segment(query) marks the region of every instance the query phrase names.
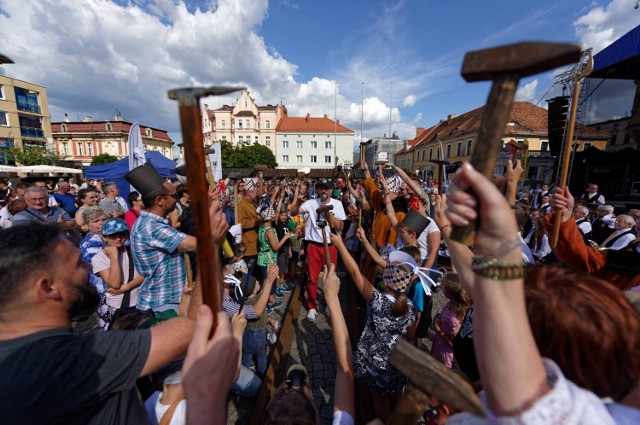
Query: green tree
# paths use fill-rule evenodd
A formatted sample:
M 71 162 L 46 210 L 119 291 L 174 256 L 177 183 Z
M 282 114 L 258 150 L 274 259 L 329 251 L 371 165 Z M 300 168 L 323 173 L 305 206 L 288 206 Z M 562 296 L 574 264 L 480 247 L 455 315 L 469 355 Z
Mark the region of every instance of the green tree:
M 49 151 L 46 147 L 34 146 L 28 146 L 26 147 L 14 147 L 4 150 L 8 159 L 25 166 L 38 165 L 54 165 L 56 161 L 63 160 L 64 158 L 60 156 L 55 152 Z
M 93 166 L 102 165 L 114 162 L 118 160 L 118 158 L 119 157 L 105 153 L 93 157 L 93 158 L 90 165 Z
M 278 164 L 272 151 L 267 147 L 257 144 L 250 145 L 244 144 L 234 147 L 228 142 L 224 140 L 221 143 L 221 154 L 223 166 L 230 168 L 253 168 L 257 165 L 265 165 L 269 168 L 276 168 Z

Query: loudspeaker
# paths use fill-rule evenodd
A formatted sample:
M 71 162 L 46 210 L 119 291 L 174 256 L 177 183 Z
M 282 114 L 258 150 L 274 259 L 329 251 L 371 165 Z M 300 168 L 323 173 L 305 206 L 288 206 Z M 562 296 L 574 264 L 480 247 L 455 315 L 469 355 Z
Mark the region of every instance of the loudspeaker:
M 566 125 L 569 101 L 569 96 L 559 96 L 548 100 L 548 132 L 549 148 L 552 155 L 558 157 L 560 154 L 564 139 L 564 131 Z

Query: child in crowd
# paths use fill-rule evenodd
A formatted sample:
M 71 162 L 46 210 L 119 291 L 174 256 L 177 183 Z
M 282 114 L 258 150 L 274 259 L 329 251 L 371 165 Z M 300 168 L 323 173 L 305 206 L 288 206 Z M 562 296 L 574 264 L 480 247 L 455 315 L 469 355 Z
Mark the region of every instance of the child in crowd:
M 248 267 L 243 257 L 244 257 L 246 250 L 246 244 L 242 242 L 233 245 L 233 257 L 231 263 L 234 272 L 241 272 L 247 274 L 249 273 Z
M 356 262 L 349 254 L 340 236 L 332 234 L 331 241 L 338 250 L 356 286 L 368 305 L 366 324 L 358 342 L 354 356 L 355 377 L 366 380 L 372 394 L 377 417 L 386 421 L 406 382 L 406 378 L 388 363 L 388 356 L 399 339 L 413 340 L 417 317 L 412 301 L 408 300 L 405 294 L 416 272 L 417 265 L 414 259 L 408 254 L 398 251 L 391 252 L 383 276 L 385 286 L 383 292 L 377 289 L 362 275 Z
M 129 235 L 129 229 L 125 221 L 119 218 L 110 218 L 102 226 L 102 236 L 107 246 L 95 254 L 91 260 L 94 274 L 99 276 L 105 284 L 105 302 L 101 307 L 101 315 L 104 319 L 105 326 L 108 327 L 113 316 L 118 309 L 136 306 L 139 288 L 144 279 L 133 266 L 133 260 L 130 247 L 126 245 Z
M 450 368 L 453 366 L 454 355 L 453 350 L 453 340 L 459 331 L 468 308 L 473 304 L 470 295 L 463 287 L 457 274 L 453 272 L 447 272 L 442 279 L 442 283 L 444 294 L 449 301 L 443 308 L 441 313 L 436 315 L 434 319 L 434 325 L 435 335 L 432 347 L 432 356 Z

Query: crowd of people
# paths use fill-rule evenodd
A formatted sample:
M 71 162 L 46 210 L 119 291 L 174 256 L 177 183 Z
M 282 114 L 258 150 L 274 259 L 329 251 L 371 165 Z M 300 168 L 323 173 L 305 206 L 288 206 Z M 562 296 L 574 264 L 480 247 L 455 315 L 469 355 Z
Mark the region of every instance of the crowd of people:
M 447 188 L 418 178 L 393 165 L 370 170 L 365 162 L 355 173 L 336 172 L 332 179 L 288 178 L 223 178 L 209 191 L 211 235 L 197 234 L 186 179 L 166 180 L 148 163 L 124 175 L 134 189 L 125 200 L 114 182 L 66 180 L 10 183 L 0 178 L 0 352 L 3 421 L 10 424 L 53 423 L 225 424 L 227 396 L 256 397 L 265 378 L 269 346 L 276 342 L 281 326 L 278 318 L 288 294 L 302 283 L 306 320 L 313 322 L 323 313 L 332 326 L 337 368 L 334 398 L 334 424 L 351 424 L 358 418 L 388 420 L 409 382 L 388 360 L 398 340 L 407 340 L 468 380 L 478 392 L 490 422 L 549 423 L 637 423 L 640 419 L 640 317 L 632 301 L 640 288 L 640 210 L 616 211 L 593 184 L 577 199 L 567 189 L 520 186 L 521 163 L 508 164 L 506 175 L 488 181 L 467 163 L 458 169 Z M 211 237 L 221 248 L 223 293 L 212 339 L 213 311 L 203 303 L 196 256 L 197 239 Z M 335 271 L 343 267 L 358 294 L 365 324 L 352 349 L 338 295 L 341 282 Z M 432 405 L 422 420 L 426 423 L 477 423 L 480 419 L 439 401 L 438 394 L 431 394 Z M 365 382 L 373 402 L 374 412 L 355 412 L 354 380 Z M 451 238 L 452 228 L 478 221 L 475 243 L 470 247 Z M 441 290 L 447 304 L 434 313 L 433 294 Z M 555 216 L 561 216 L 556 246 L 552 238 Z

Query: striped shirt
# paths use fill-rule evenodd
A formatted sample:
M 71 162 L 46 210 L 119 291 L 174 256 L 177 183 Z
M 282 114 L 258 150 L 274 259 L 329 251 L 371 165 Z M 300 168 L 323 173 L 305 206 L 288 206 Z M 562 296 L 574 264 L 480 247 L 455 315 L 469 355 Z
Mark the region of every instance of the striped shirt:
M 137 308 L 145 310 L 154 308 L 168 304 L 179 304 L 186 277 L 185 262 L 183 256 L 178 250 L 178 246 L 183 242 L 187 235 L 171 227 L 167 219 L 146 211 L 142 211 L 140 216 L 135 222 L 131 232 L 131 241 L 134 266 L 145 279 L 139 290 Z
M 230 296 L 223 292 L 222 306 L 222 310 L 227 313 L 230 319 L 237 314 L 240 308 L 240 304 L 233 300 Z M 246 305 L 246 304 L 242 307 L 244 308 L 245 316 L 247 320 L 253 320 L 259 318 L 255 312 L 253 305 Z

